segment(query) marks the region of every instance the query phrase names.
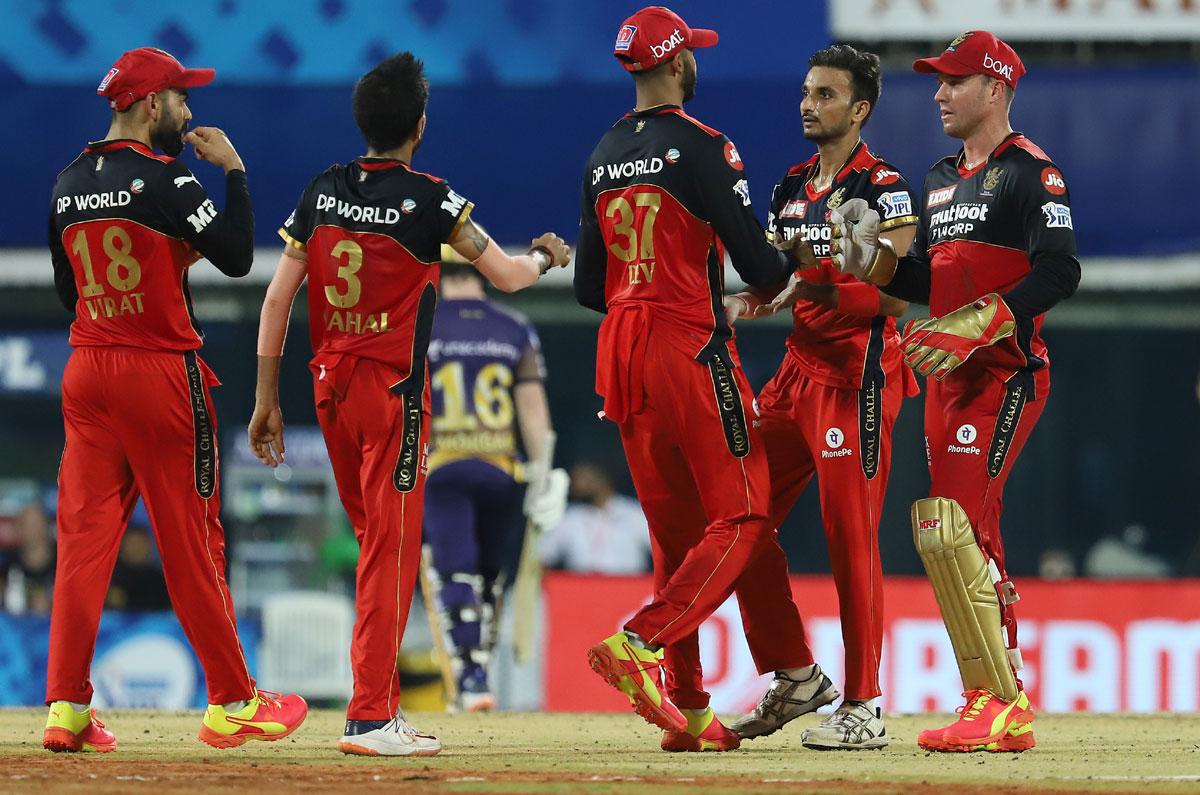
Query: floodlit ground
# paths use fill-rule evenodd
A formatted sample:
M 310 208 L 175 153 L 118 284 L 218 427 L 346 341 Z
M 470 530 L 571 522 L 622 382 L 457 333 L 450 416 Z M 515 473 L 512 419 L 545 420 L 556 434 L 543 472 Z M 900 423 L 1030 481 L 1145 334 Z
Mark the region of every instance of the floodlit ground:
M 435 759 L 346 758 L 335 750 L 343 716 L 337 711 L 316 711 L 293 736 L 275 744 L 251 743 L 239 749 L 218 752 L 195 739 L 200 714 L 118 711 L 101 715 L 120 741 L 114 754 L 53 755 L 41 749 L 42 710 L 0 710 L 0 792 L 153 792 L 199 790 L 257 793 L 285 791 L 320 792 L 392 791 L 401 792 L 661 793 L 782 791 L 892 793 L 1004 793 L 1029 791 L 1200 792 L 1200 716 L 1044 716 L 1036 721 L 1038 748 L 1022 754 L 930 755 L 915 747 L 915 733 L 945 717 L 890 717 L 891 747 L 877 752 L 813 752 L 799 745 L 800 729 L 816 718 L 803 718 L 776 735 L 746 743 L 740 752 L 672 755 L 658 750 L 659 733 L 633 715 L 516 713 L 488 715 L 413 714 L 412 723 L 441 737 L 447 749 Z

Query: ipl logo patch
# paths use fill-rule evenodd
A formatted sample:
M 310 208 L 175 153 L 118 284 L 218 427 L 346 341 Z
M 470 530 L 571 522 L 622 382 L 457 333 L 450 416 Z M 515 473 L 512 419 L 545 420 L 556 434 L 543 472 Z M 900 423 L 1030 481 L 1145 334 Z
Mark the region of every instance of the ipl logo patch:
M 1073 229 L 1071 211 L 1069 207 L 1065 205 L 1053 202 L 1048 202 L 1040 206 L 1045 218 L 1047 228 L 1060 228 Z
M 630 49 L 634 35 L 638 26 L 628 25 L 624 25 L 619 31 L 614 46 L 614 51 L 627 51 Z
M 744 206 L 750 206 L 751 202 L 750 193 L 747 180 L 741 179 L 733 185 L 733 190 L 741 199 Z

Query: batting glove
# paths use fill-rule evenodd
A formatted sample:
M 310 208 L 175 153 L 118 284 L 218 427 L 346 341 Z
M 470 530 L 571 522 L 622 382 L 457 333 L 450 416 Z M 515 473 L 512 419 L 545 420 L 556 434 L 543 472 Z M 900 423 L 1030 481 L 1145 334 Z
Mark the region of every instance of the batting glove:
M 523 511 L 528 521 L 540 530 L 546 530 L 555 525 L 563 518 L 567 504 L 570 479 L 568 474 L 564 469 L 556 468 L 548 472 L 542 489 L 538 489 L 531 483 L 524 498 Z

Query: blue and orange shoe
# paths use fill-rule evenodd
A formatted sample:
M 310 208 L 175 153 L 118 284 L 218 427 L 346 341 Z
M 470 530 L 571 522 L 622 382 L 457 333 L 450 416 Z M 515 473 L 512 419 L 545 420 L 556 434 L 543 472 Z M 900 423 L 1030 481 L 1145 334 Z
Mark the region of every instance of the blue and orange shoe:
M 647 649 L 636 637 L 621 630 L 588 650 L 589 666 L 607 682 L 625 695 L 636 713 L 652 724 L 668 731 L 685 732 L 688 726 L 688 720 L 663 690 L 661 651 L 657 652 Z
M 99 720 L 95 709 L 89 707 L 80 713 L 68 701 L 55 701 L 49 705 L 49 713 L 44 731 L 43 747 L 53 752 L 69 752 L 90 751 L 104 753 L 115 751 L 117 743 L 115 735 L 106 729 L 104 723 Z
M 1020 752 L 1035 747 L 1036 743 L 1032 730 L 1032 724 L 1035 714 L 1025 693 L 1021 691 L 1013 702 L 1006 702 L 985 689 L 965 692 L 966 703 L 956 711 L 961 715 L 956 722 L 944 728 L 922 731 L 918 737 L 918 745 L 925 750 L 944 752 Z
M 710 707 L 705 709 L 688 709 L 682 710 L 688 721 L 688 728 L 683 732 L 668 730 L 664 732 L 661 742 L 661 748 L 666 751 L 679 752 L 729 751 L 738 749 L 740 745 L 740 737 L 722 724 Z
M 228 711 L 221 705 L 208 705 L 198 736 L 200 740 L 215 748 L 228 748 L 240 746 L 248 740 L 275 741 L 288 736 L 304 722 L 309 708 L 303 698 L 295 694 L 282 695 L 257 689 L 255 696 L 240 710 Z

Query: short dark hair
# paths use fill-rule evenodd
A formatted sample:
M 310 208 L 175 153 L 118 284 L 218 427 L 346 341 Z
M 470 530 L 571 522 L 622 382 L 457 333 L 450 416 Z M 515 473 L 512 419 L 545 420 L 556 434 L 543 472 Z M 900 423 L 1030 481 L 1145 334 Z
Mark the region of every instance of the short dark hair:
M 428 97 L 429 84 L 423 73 L 423 62 L 410 52 L 401 52 L 383 61 L 359 80 L 353 92 L 353 110 L 356 123 L 370 148 L 376 152 L 388 151 L 403 145 L 411 136 L 425 111 Z
M 828 47 L 813 54 L 809 60 L 809 67 L 828 67 L 850 72 L 852 91 L 852 100 L 856 102 L 865 100 L 870 103 L 870 109 L 862 123 L 864 127 L 880 97 L 882 83 L 879 57 L 873 53 L 859 50 L 849 45 L 840 44 Z

